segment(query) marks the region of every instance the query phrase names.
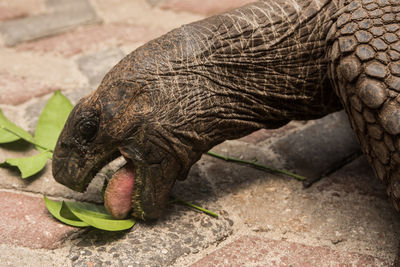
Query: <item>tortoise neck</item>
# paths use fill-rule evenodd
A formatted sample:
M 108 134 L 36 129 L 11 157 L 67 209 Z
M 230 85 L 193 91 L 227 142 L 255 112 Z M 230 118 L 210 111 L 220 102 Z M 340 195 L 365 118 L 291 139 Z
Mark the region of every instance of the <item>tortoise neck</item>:
M 158 57 L 156 73 L 160 84 L 161 97 L 166 106 L 170 107 L 164 118 L 176 133 L 188 137 L 181 139 L 198 140 L 198 149 L 207 149 L 223 140 L 238 138 L 260 128 L 275 128 L 293 119 L 309 119 L 318 118 L 341 108 L 339 101 L 332 89 L 327 76 L 327 63 L 325 53 L 325 39 L 331 24 L 330 18 L 337 8 L 335 2 L 326 0 L 304 1 L 277 1 L 257 2 L 232 12 L 216 16 L 184 26 L 151 43 L 150 47 L 155 48 L 150 52 Z M 160 49 L 166 52 L 158 56 Z
M 206 150 L 224 140 L 240 137 L 260 128 L 275 128 L 293 119 L 309 119 L 318 118 L 341 108 L 339 101 L 329 83 L 327 75 L 327 63 L 325 53 L 325 38 L 332 23 L 330 19 L 337 7 L 334 1 L 321 0 L 289 1 L 278 0 L 257 2 L 228 13 L 216 16 L 184 26 L 148 43 L 134 52 L 133 56 L 137 63 L 134 76 L 131 80 L 138 82 L 145 80 L 143 90 L 149 94 L 150 106 L 155 107 L 153 117 L 181 141 L 197 151 Z

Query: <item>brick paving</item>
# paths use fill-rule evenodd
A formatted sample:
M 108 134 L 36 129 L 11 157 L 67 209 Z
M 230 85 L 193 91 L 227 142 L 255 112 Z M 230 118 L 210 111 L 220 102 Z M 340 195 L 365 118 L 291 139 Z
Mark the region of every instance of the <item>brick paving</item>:
M 132 25 L 121 23 L 111 23 L 113 24 L 101 25 L 91 25 L 80 27 L 65 33 L 22 44 L 17 47 L 17 51 L 31 51 L 47 53 L 69 57 L 79 54 L 88 53 L 92 51 L 107 49 L 109 47 L 117 47 L 121 45 L 141 44 L 159 36 L 166 31 L 162 29 L 154 29 L 139 25 Z
M 12 75 L 8 73 L 0 73 L 0 104 L 10 104 L 14 105 L 21 104 L 27 101 L 33 97 L 37 97 L 42 96 L 51 92 L 57 89 L 55 86 L 53 88 L 48 85 L 35 80 L 27 79 L 25 77 L 21 76 Z M 11 95 L 10 92 L 14 92 Z
M 318 266 L 322 267 L 327 266 L 389 266 L 390 262 L 378 258 L 365 255 L 361 255 L 356 253 L 342 252 L 337 251 L 323 247 L 306 245 L 297 243 L 278 240 L 273 240 L 251 236 L 243 236 L 227 245 L 219 249 L 190 266 L 193 267 L 200 267 L 241 266 Z
M 82 230 L 64 225 L 54 220 L 45 209 L 42 196 L 99 202 L 102 180 L 98 177 L 85 194 L 74 192 L 55 182 L 52 177 L 50 163 L 41 174 L 25 180 L 20 179 L 16 170 L 0 168 L 0 266 L 233 266 L 390 266 L 396 257 L 400 236 L 400 218 L 388 201 L 383 187 L 375 177 L 359 150 L 343 113 L 337 113 L 321 120 L 306 122 L 293 122 L 283 128 L 274 130 L 262 130 L 240 139 L 223 143 L 213 150 L 227 155 L 248 159 L 254 159 L 271 166 L 290 169 L 310 177 L 329 175 L 306 190 L 301 183 L 292 179 L 205 156 L 194 165 L 187 180 L 176 184 L 173 194 L 222 214 L 218 220 L 190 210 L 186 207 L 178 205 L 168 207 L 165 216 L 155 223 L 139 223 L 130 231 L 119 233 L 108 233 L 96 230 Z M 30 131 L 34 130 L 38 115 L 45 102 L 55 90 L 60 89 L 75 103 L 95 88 L 109 69 L 130 51 L 178 26 L 252 2 L 252 0 L 134 0 L 1 0 L 0 8 L 0 107 L 8 117 Z M 17 142 L 0 146 L 0 160 L 10 157 L 30 155 L 34 152 Z
M 31 16 L 27 16 L 23 18 L 5 21 L 0 27 L 0 32 L 3 36 L 6 45 L 12 46 L 25 41 L 28 41 L 55 34 L 66 30 L 72 27 L 88 23 L 92 23 L 98 21 L 97 17 L 92 7 L 87 0 L 59 0 L 55 1 L 47 1 L 49 11 L 43 14 Z
M 0 7 L 0 21 L 4 21 L 14 19 L 18 19 L 24 17 L 28 15 L 27 13 L 21 10 L 11 8 L 7 7 Z
M 255 0 L 222 0 L 218 1 L 208 0 L 202 1 L 200 5 L 198 0 L 168 0 L 162 1 L 159 5 L 160 9 L 172 10 L 176 12 L 188 12 L 195 13 L 207 16 L 213 15 L 231 10 L 252 2 L 255 2 Z
M 33 248 L 37 248 L 54 249 L 61 245 L 62 241 L 72 234 L 78 231 L 78 228 L 72 227 L 56 222 L 47 211 L 42 198 L 29 196 L 20 193 L 0 192 L 0 210 L 2 215 L 0 219 L 0 243 L 5 244 Z
M 42 5 L 42 0 L 17 0 L 13 1 L 0 1 L 0 21 L 4 21 L 18 19 L 29 16 L 36 15 L 44 11 L 44 5 Z

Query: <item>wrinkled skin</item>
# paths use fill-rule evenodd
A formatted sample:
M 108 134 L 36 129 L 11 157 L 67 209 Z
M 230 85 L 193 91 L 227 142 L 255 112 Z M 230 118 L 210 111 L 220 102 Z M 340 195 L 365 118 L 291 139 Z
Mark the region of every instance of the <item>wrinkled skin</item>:
M 167 201 L 168 194 L 174 183 L 176 178 L 180 176 L 183 169 L 178 158 L 171 154 L 170 144 L 163 141 L 158 131 L 163 131 L 155 120 L 151 120 L 152 109 L 144 103 L 149 99 L 144 95 L 138 95 L 139 88 L 132 91 L 134 97 L 123 93 L 131 88 L 132 84 L 111 80 L 89 97 L 82 99 L 73 110 L 58 141 L 53 158 L 53 169 L 54 177 L 60 182 L 77 191 L 83 192 L 94 176 L 105 164 L 121 154 L 133 162 L 135 169 L 135 190 L 132 201 L 134 205 L 134 216 L 140 218 L 158 218 L 163 207 Z
M 228 13 L 216 16 L 184 26 L 146 44 L 127 56 L 108 73 L 97 90 L 80 101 L 71 113 L 55 149 L 53 164 L 54 177 L 59 182 L 77 191 L 84 191 L 96 172 L 110 160 L 121 154 L 135 165 L 135 183 L 132 199 L 133 216 L 144 219 L 158 218 L 167 202 L 169 194 L 176 180 L 185 179 L 191 166 L 200 158 L 201 154 L 224 140 L 238 138 L 261 128 L 277 128 L 293 120 L 315 119 L 345 107 L 365 153 L 378 176 L 386 186 L 397 209 L 400 195 L 399 154 L 394 144 L 400 131 L 400 111 L 391 116 L 384 116 L 380 107 L 390 105 L 391 109 L 397 110 L 397 104 L 389 104 L 399 94 L 391 90 L 379 73 L 384 71 L 360 66 L 366 62 L 356 49 L 367 42 L 360 37 L 362 28 L 368 30 L 368 21 L 372 7 L 357 1 L 301 0 L 287 1 L 275 0 L 257 2 Z M 380 91 L 365 89 L 364 82 L 367 78 L 379 84 Z M 366 123 L 380 128 L 374 134 L 364 128 Z M 397 10 L 400 4 L 385 4 Z M 374 62 L 374 55 L 367 59 Z

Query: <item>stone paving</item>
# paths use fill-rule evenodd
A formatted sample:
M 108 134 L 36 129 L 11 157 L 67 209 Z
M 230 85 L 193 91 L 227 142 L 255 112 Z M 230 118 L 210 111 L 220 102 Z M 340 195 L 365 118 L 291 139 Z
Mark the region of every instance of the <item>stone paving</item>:
M 129 231 L 113 233 L 92 229 L 79 229 L 61 224 L 49 215 L 42 199 L 43 194 L 59 199 L 72 199 L 100 202 L 101 179 L 97 177 L 85 194 L 74 192 L 55 182 L 51 174 L 50 164 L 40 174 L 25 180 L 20 179 L 16 170 L 0 168 L 0 266 L 391 266 L 395 259 L 400 238 L 400 218 L 391 205 L 383 188 L 362 155 L 343 111 L 315 121 L 293 122 L 278 130 L 261 130 L 241 139 L 226 142 L 212 149 L 219 153 L 260 162 L 278 168 L 286 168 L 313 179 L 324 176 L 309 188 L 304 188 L 302 183 L 287 177 L 224 161 L 205 155 L 193 167 L 187 180 L 176 185 L 173 195 L 220 213 L 218 220 L 180 205 L 169 205 L 160 221 L 148 223 L 140 222 Z M 54 90 L 61 89 L 74 103 L 97 87 L 105 73 L 125 55 L 140 45 L 181 25 L 252 2 L 247 0 L 1 0 L 0 8 L 0 107 L 9 118 L 30 131 L 34 130 L 40 111 Z M 0 160 L 10 157 L 29 155 L 34 152 L 19 142 L 0 146 Z

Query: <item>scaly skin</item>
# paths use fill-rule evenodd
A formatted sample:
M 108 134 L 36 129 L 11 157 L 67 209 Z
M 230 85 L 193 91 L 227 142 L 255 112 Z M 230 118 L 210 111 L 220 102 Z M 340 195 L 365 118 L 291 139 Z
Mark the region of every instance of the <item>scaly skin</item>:
M 348 6 L 338 11 L 334 18 L 334 24 L 328 37 L 328 53 L 330 60 L 329 73 L 337 93 L 340 97 L 348 114 L 353 128 L 357 135 L 363 151 L 367 156 L 369 162 L 373 167 L 378 178 L 383 181 L 396 209 L 400 210 L 400 140 L 399 136 L 400 132 L 400 37 L 400 1 L 365 1 L 354 1 Z
M 400 5 L 398 0 L 368 0 L 347 2 L 343 0 L 276 0 L 257 2 L 233 11 L 184 26 L 142 46 L 119 62 L 105 77 L 98 89 L 80 101 L 71 114 L 56 146 L 53 163 L 53 172 L 56 180 L 76 190 L 83 191 L 99 168 L 120 153 L 133 162 L 135 169 L 135 189 L 132 196 L 133 216 L 145 219 L 157 218 L 166 204 L 170 190 L 177 179 L 185 179 L 190 167 L 200 158 L 201 154 L 224 140 L 238 138 L 261 128 L 277 128 L 292 120 L 315 119 L 345 107 L 361 145 L 377 175 L 384 183 L 397 209 L 399 208 L 400 188 L 400 138 L 400 99 L 397 92 L 400 88 L 400 66 L 396 64 L 400 56 L 400 47 L 398 26 Z

